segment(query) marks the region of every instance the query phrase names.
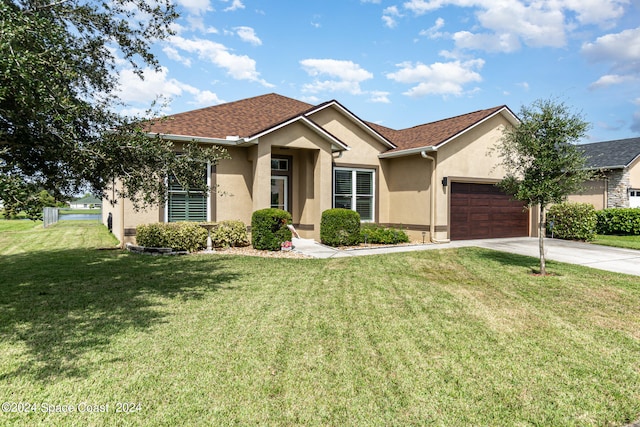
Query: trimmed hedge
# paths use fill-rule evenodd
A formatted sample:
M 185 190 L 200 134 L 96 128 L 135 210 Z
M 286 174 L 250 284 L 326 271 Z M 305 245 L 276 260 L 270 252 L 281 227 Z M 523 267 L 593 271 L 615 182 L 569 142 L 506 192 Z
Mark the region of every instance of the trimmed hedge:
M 272 208 L 268 208 L 253 212 L 252 217 L 251 226 L 252 244 L 255 249 L 264 250 L 277 251 L 281 249 L 281 243 L 292 240 L 292 234 L 286 225 L 292 222 L 291 214 L 284 210 Z
M 214 247 L 218 248 L 227 247 L 241 247 L 249 245 L 249 239 L 246 225 L 242 221 L 228 220 L 220 222 L 217 228 L 211 232 L 212 243 Z
M 597 230 L 598 234 L 611 235 L 640 235 L 640 208 L 609 208 L 597 212 Z
M 404 230 L 393 228 L 386 228 L 377 224 L 367 223 L 361 225 L 361 241 L 366 243 L 379 244 L 390 244 L 405 243 L 409 242 L 409 237 Z
M 360 215 L 356 212 L 348 209 L 338 208 L 326 210 L 322 213 L 320 229 L 320 237 L 322 243 L 331 246 L 351 246 L 360 244 Z
M 553 236 L 561 239 L 590 241 L 594 239 L 596 235 L 596 230 L 597 218 L 595 209 L 592 204 L 584 203 L 579 203 L 565 202 L 551 206 L 547 215 L 547 230 L 553 233 Z
M 198 223 L 190 222 L 177 222 L 175 223 L 159 223 L 142 225 L 136 226 L 136 241 L 138 245 L 149 247 L 169 247 L 176 251 L 185 251 L 194 252 L 206 248 L 207 232 L 204 228 L 198 226 Z

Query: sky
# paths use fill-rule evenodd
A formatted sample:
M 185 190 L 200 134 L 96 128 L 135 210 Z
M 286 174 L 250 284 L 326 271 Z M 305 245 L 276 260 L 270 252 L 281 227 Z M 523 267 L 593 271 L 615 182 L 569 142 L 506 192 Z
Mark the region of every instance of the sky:
M 174 24 L 175 35 L 152 46 L 162 66 L 158 73 L 146 68 L 143 82 L 124 64 L 120 72 L 121 99 L 128 104 L 125 113 L 141 113 L 159 96 L 167 101 L 161 112 L 172 114 L 274 92 L 316 105 L 334 99 L 360 118 L 398 130 L 504 104 L 516 113 L 540 98 L 562 102 L 592 125 L 583 143 L 640 136 L 640 0 L 228 0 L 175 0 L 181 17 Z

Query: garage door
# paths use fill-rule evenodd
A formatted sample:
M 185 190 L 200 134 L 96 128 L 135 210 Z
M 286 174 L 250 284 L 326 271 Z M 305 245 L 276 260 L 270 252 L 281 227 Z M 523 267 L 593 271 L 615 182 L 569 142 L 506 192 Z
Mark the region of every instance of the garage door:
M 451 240 L 477 239 L 528 236 L 529 215 L 522 202 L 513 201 L 510 197 L 499 190 L 495 185 L 486 184 L 458 183 L 454 182 L 451 184 L 450 229 L 450 236 Z

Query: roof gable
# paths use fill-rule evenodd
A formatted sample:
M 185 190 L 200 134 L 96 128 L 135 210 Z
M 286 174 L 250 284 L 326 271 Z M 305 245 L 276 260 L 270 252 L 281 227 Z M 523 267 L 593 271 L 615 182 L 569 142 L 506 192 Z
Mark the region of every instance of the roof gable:
M 397 145 L 397 148 L 386 153 L 385 156 L 392 156 L 401 155 L 406 152 L 407 154 L 423 148 L 441 146 L 492 117 L 502 113 L 506 116 L 508 120 L 514 124 L 518 122 L 517 118 L 507 106 L 503 105 L 487 109 L 473 112 L 458 116 L 437 121 L 401 130 L 395 130 L 378 125 L 371 124 L 375 129 Z
M 310 118 L 314 114 L 331 107 L 338 111 L 349 119 L 380 143 L 388 148 L 393 149 L 397 147 L 394 143 L 385 136 L 379 132 L 369 123 L 362 120 L 341 104 L 337 100 L 332 100 L 319 105 L 313 108 L 306 113 L 305 116 Z
M 640 157 L 640 137 L 618 140 L 614 140 L 578 145 L 577 147 L 587 156 L 586 167 L 590 169 L 621 169 L 630 166 L 636 158 Z

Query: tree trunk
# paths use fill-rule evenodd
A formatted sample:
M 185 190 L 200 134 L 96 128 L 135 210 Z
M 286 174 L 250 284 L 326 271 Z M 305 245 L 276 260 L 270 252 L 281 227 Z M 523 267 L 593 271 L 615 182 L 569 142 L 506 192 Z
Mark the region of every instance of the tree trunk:
M 545 221 L 545 207 L 542 205 L 540 205 L 539 218 L 539 247 L 540 269 L 540 275 L 546 275 L 546 266 L 544 250 L 544 237 L 546 229 L 544 225 Z

